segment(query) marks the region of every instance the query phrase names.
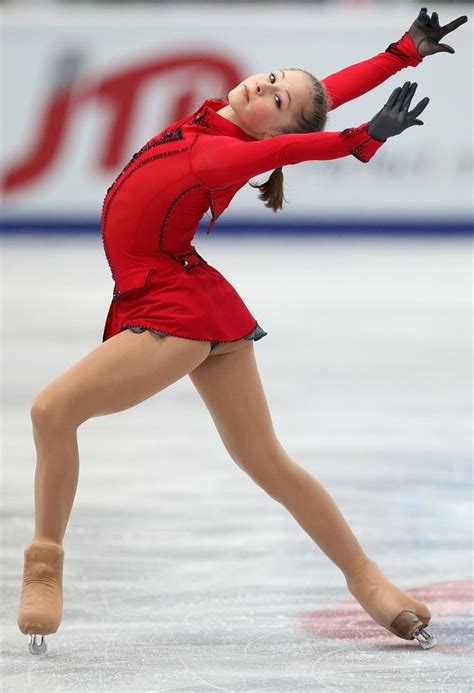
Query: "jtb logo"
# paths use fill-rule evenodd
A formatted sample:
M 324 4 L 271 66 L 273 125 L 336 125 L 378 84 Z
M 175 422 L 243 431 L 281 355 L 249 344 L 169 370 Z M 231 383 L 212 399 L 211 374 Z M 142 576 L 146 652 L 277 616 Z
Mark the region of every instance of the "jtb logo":
M 119 71 L 92 83 L 79 84 L 77 75 L 80 56 L 71 55 L 62 60 L 60 77 L 49 96 L 37 121 L 37 135 L 30 150 L 25 157 L 9 166 L 1 179 L 1 187 L 4 192 L 11 192 L 37 180 L 45 175 L 60 153 L 72 121 L 86 104 L 97 101 L 110 117 L 97 156 L 96 165 L 105 172 L 117 170 L 124 161 L 127 155 L 125 148 L 128 133 L 146 88 L 151 88 L 158 78 L 172 76 L 174 72 L 182 79 L 183 69 L 189 70 L 189 79 L 183 80 L 182 89 L 163 107 L 162 124 L 157 126 L 157 132 L 168 124 L 184 117 L 195 110 L 206 98 L 218 98 L 216 94 L 199 94 L 193 82 L 198 86 L 202 76 L 208 77 L 220 85 L 221 98 L 225 99 L 228 91 L 241 81 L 240 72 L 232 62 L 221 56 L 195 52 L 175 54 L 161 59 L 147 61 Z

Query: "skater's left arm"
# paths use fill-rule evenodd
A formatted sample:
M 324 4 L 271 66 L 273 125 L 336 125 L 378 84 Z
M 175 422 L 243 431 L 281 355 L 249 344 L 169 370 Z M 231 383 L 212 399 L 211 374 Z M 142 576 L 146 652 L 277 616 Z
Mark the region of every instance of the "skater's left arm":
M 363 162 L 368 162 L 388 138 L 400 134 L 410 126 L 424 124 L 418 117 L 430 101 L 426 96 L 409 112 L 409 108 L 417 87 L 416 83 L 406 82 L 403 86 L 394 90 L 386 104 L 370 121 L 343 131 L 303 133 L 290 133 L 248 142 L 244 142 L 235 137 L 223 136 L 209 140 L 205 137 L 197 137 L 189 160 L 191 171 L 199 182 L 206 187 L 215 188 L 247 181 L 254 176 L 282 166 L 312 160 L 327 160 L 345 157 L 351 155 Z
M 400 40 L 389 45 L 385 51 L 369 59 L 350 66 L 331 75 L 322 80 L 328 96 L 330 111 L 343 104 L 371 90 L 402 69 L 409 66 L 417 66 L 426 56 L 441 52 L 455 53 L 454 49 L 449 45 L 439 43 L 440 39 L 463 24 L 468 20 L 467 16 L 461 16 L 443 27 L 439 25 L 438 13 L 433 12 L 430 19 L 426 8 L 422 8 L 417 18 Z

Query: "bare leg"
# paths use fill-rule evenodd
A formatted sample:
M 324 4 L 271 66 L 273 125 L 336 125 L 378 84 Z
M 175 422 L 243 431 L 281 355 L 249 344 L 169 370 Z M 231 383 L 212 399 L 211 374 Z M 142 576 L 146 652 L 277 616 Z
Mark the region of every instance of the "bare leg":
M 426 605 L 401 591 L 386 578 L 376 563 L 367 556 L 332 498 L 322 485 L 308 472 L 297 464 L 282 450 L 280 457 L 274 457 L 274 467 L 284 469 L 263 487 L 269 494 L 285 506 L 305 530 L 326 554 L 343 572 L 349 590 L 366 611 L 378 622 L 387 627 L 402 609 L 408 609 L 418 615 L 425 624 L 429 623 L 431 615 Z
M 317 544 L 344 574 L 349 590 L 374 619 L 388 629 L 402 610 L 412 610 L 427 624 L 431 616 L 427 606 L 400 590 L 387 579 L 374 561 L 367 556 L 331 496 L 310 473 L 295 463 L 287 454 L 277 439 L 256 364 L 253 342 L 247 347 L 234 353 L 211 356 L 190 373 L 190 377 L 208 409 L 226 448 L 233 459 L 248 475 L 272 497 L 284 505 Z
M 147 331 L 139 334 L 125 330 L 97 347 L 41 390 L 34 403 L 31 412 L 34 439 L 37 452 L 37 462 L 35 480 L 35 530 L 33 540 L 62 545 L 78 483 L 79 463 L 77 428 L 89 418 L 115 413 L 132 407 L 157 393 L 182 377 L 207 357 L 210 349 L 209 343 L 172 337 L 160 338 Z
M 62 573 L 64 552 L 62 546 L 78 483 L 79 462 L 77 428 L 89 418 L 115 413 L 132 407 L 150 397 L 184 376 L 206 358 L 210 350 L 209 342 L 168 337 L 161 338 L 148 332 L 138 334 L 125 330 L 100 345 L 42 389 L 36 398 L 31 411 L 34 441 L 37 449 L 37 462 L 35 478 L 35 529 L 32 542 L 25 550 L 25 561 L 18 619 L 18 626 L 23 633 L 41 636 L 56 632 L 62 618 Z M 30 641 L 30 653 L 39 654 L 44 650 L 44 643 Z
M 53 543 L 62 547 L 63 540 L 76 492 L 79 472 L 79 460 L 78 445 L 76 429 L 65 425 L 56 431 L 45 426 L 36 426 L 33 421 L 33 433 L 37 454 L 37 459 L 35 477 L 35 529 L 32 542 Z
M 293 461 L 281 447 L 277 457 L 276 450 L 273 457 L 273 470 L 279 469 L 278 474 L 272 473 L 264 487 L 267 492 L 287 508 L 300 525 L 339 568 L 347 578 L 369 559 L 335 502 L 323 485 L 306 470 Z

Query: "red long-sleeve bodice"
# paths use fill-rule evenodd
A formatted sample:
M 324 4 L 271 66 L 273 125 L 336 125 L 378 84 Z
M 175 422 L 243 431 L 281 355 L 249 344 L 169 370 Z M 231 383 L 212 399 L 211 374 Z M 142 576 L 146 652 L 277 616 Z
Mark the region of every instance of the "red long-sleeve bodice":
M 401 40 L 392 44 L 384 51 L 371 58 L 345 68 L 327 77 L 322 80 L 330 100 L 330 110 L 334 110 L 343 104 L 358 97 L 379 85 L 402 69 L 409 66 L 416 67 L 423 59 L 417 51 L 409 34 L 405 33 Z
M 110 187 L 104 200 L 101 223 L 104 248 L 115 283 L 113 303 L 132 292 L 141 291 L 157 279 L 184 272 L 195 281 L 206 270 L 217 272 L 196 254 L 192 241 L 201 218 L 209 208 L 212 216 L 208 231 L 235 195 L 252 177 L 278 167 L 310 160 L 326 160 L 352 155 L 367 163 L 383 143 L 368 136 L 367 123 L 340 132 L 292 133 L 261 140 L 252 138 L 236 125 L 217 113 L 227 102 L 208 99 L 192 114 L 168 126 L 144 145 L 133 157 Z M 373 88 L 404 67 L 422 61 L 409 37 L 406 33 L 401 40 L 379 55 L 333 74 L 323 80 L 333 109 Z M 187 253 L 189 261 L 183 264 L 180 257 Z M 167 321 L 163 313 L 162 324 Z

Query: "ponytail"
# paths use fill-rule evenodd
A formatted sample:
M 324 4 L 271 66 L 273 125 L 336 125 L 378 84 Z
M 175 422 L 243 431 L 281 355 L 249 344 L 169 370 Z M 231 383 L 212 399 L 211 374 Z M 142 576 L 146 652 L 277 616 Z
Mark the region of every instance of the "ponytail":
M 260 192 L 258 198 L 264 202 L 266 207 L 271 208 L 276 212 L 283 207 L 283 200 L 288 201 L 284 198 L 283 191 L 283 177 L 282 166 L 274 170 L 267 181 L 262 184 L 257 184 L 249 183 L 251 187 L 259 188 Z
M 310 79 L 312 87 L 312 109 L 311 113 L 307 118 L 303 112 L 298 116 L 291 126 L 281 132 L 281 134 L 318 132 L 324 130 L 326 123 L 329 106 L 327 95 L 322 83 L 310 73 L 305 70 L 299 70 L 307 74 Z M 267 181 L 262 184 L 248 183 L 252 187 L 261 190 L 257 198 L 264 202 L 265 206 L 272 209 L 275 213 L 283 208 L 283 200 L 287 201 L 283 193 L 283 186 L 284 178 L 281 166 L 273 171 Z M 291 70 L 296 70 L 296 68 L 288 68 Z

